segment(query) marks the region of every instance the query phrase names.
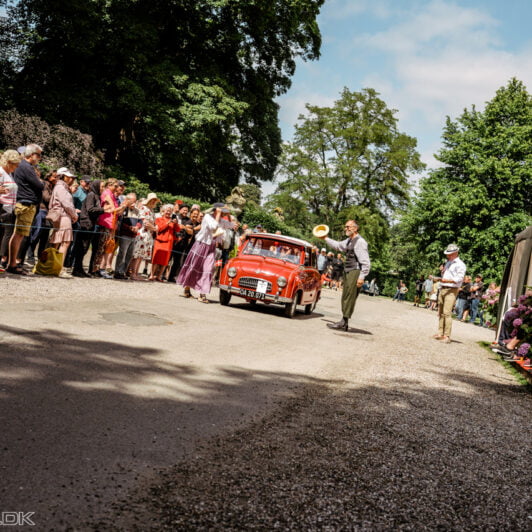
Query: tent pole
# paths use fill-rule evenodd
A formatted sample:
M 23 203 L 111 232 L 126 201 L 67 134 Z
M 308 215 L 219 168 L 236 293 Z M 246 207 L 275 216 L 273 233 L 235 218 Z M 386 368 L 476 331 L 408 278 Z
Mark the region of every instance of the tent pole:
M 509 286 L 506 291 L 503 300 L 503 311 L 497 328 L 495 341 L 498 342 L 499 337 L 502 326 L 504 316 L 507 310 L 510 308 L 511 304 L 512 303 L 508 304 L 508 301 L 512 302 L 511 295 L 512 291 L 512 287 L 510 286 Z

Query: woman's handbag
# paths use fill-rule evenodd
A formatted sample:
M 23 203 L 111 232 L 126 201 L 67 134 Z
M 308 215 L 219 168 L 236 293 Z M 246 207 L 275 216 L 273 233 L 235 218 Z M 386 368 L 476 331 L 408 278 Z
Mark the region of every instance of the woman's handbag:
M 60 203 L 56 199 L 55 190 L 50 198 L 48 212 L 45 217 L 45 220 L 50 223 L 53 228 L 58 229 L 60 225 L 61 215 L 61 209 L 54 205 L 56 203 Z
M 61 211 L 57 209 L 51 208 L 48 212 L 45 218 L 53 227 L 55 229 L 57 229 L 60 225 L 61 215 Z
M 105 254 L 110 254 L 115 252 L 117 245 L 116 240 L 112 237 L 105 243 L 104 250 Z
M 62 270 L 63 262 L 63 254 L 54 248 L 47 248 L 40 254 L 39 259 L 32 272 L 39 275 L 58 276 Z
M 117 244 L 115 240 L 115 236 L 117 223 L 117 217 L 116 213 L 113 213 L 112 224 L 112 229 L 110 234 L 110 238 L 106 241 L 104 248 L 105 255 L 106 254 L 110 254 L 115 252 L 117 247 Z

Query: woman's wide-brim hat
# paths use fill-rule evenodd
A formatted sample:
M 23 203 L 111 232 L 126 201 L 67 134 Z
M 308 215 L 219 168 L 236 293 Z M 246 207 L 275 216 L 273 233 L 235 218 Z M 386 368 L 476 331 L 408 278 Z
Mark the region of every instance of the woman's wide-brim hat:
M 221 209 L 223 215 L 224 214 L 229 214 L 231 211 L 226 204 L 219 202 L 212 204 L 212 207 L 211 207 L 204 211 L 205 214 L 212 214 L 217 208 Z
M 326 224 L 322 224 L 314 227 L 312 232 L 314 236 L 318 238 L 322 238 L 328 235 L 329 233 L 329 226 L 325 225 Z
M 147 205 L 149 203 L 154 200 L 157 200 L 157 202 L 161 201 L 157 196 L 155 193 L 149 193 L 145 200 L 141 203 L 143 203 L 143 205 Z

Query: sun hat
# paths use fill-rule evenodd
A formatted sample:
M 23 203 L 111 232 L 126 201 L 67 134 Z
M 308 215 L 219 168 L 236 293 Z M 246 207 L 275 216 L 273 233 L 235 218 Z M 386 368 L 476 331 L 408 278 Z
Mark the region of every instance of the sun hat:
M 162 201 L 157 197 L 157 195 L 156 194 L 152 192 L 153 193 L 149 193 L 145 200 L 143 200 L 142 204 L 145 205 L 146 205 L 151 201 L 155 199 L 158 202 Z
M 230 210 L 225 203 L 220 202 L 216 202 L 210 208 L 205 211 L 204 210 L 205 214 L 210 214 L 216 210 L 218 207 L 224 215 L 230 213 Z
M 314 227 L 312 232 L 314 236 L 318 238 L 322 238 L 328 235 L 329 231 L 329 226 L 325 224 L 321 224 Z
M 70 172 L 67 167 L 60 167 L 56 172 L 57 175 L 64 175 L 70 177 L 75 177 L 75 175 Z
M 447 248 L 444 252 L 445 255 L 453 254 L 454 253 L 459 252 L 459 249 L 457 245 L 455 244 L 449 244 Z

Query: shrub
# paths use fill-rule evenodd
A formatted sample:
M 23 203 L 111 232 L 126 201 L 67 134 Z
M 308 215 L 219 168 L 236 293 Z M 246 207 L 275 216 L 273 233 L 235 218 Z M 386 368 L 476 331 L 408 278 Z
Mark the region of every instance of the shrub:
M 22 115 L 13 109 L 6 111 L 0 112 L 0 145 L 5 149 L 9 148 L 16 149 L 20 146 L 24 146 L 31 143 L 36 143 L 43 147 L 44 157 L 41 164 L 45 170 L 58 168 L 65 165 L 74 173 L 79 175 L 86 174 L 99 179 L 103 176 L 103 155 L 95 151 L 91 135 L 85 134 L 75 129 L 60 124 L 50 125 L 37 116 Z

